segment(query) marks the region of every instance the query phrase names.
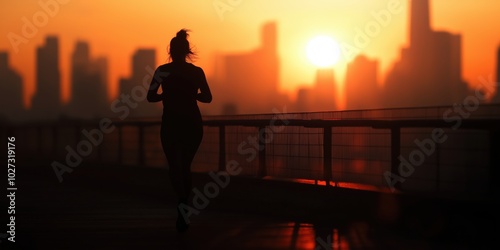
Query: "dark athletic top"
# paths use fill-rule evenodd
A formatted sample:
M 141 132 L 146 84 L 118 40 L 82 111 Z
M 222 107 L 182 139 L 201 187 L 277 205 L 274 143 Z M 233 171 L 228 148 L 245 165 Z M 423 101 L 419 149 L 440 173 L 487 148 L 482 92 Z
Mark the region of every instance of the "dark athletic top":
M 212 98 L 204 72 L 201 68 L 186 62 L 179 63 L 173 62 L 158 67 L 155 72 L 148 94 L 148 101 L 153 102 L 162 101 L 163 105 L 163 120 L 174 122 L 178 124 L 185 124 L 193 122 L 201 124 L 201 114 L 198 106 L 197 101 L 206 102 L 210 102 Z M 162 94 L 157 93 L 160 86 L 162 87 Z

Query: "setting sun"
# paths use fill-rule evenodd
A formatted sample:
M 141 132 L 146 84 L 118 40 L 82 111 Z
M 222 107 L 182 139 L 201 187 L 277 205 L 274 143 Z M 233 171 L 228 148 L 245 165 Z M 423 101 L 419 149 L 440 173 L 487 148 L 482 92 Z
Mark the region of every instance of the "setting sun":
M 318 36 L 309 41 L 307 48 L 307 57 L 315 66 L 320 67 L 328 67 L 333 65 L 339 61 L 340 57 L 340 48 L 338 44 L 335 40 L 328 36 Z

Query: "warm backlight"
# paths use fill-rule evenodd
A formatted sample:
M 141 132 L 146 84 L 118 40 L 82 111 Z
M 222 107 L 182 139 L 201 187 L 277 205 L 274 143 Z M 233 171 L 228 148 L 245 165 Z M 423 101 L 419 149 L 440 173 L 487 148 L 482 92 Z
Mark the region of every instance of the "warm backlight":
M 332 38 L 328 36 L 317 36 L 310 41 L 307 46 L 307 57 L 312 63 L 318 67 L 329 67 L 333 65 L 339 61 L 340 57 L 340 48 L 337 42 Z

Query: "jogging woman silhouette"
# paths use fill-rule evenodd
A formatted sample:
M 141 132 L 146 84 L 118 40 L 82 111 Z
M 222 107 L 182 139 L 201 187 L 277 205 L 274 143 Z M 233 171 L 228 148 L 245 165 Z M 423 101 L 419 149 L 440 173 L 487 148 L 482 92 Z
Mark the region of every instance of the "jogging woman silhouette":
M 147 97 L 149 102 L 163 102 L 163 112 L 160 137 L 163 149 L 169 165 L 169 176 L 178 200 L 176 227 L 178 231 L 185 231 L 188 227 L 186 220 L 180 213 L 180 204 L 187 204 L 192 189 L 191 176 L 191 164 L 201 142 L 203 134 L 202 117 L 197 102 L 211 103 L 212 97 L 203 69 L 187 62 L 194 54 L 187 39 L 187 30 L 182 29 L 171 39 L 169 51 L 171 62 L 158 67 L 151 82 Z M 163 91 L 159 95 L 158 91 L 160 85 Z

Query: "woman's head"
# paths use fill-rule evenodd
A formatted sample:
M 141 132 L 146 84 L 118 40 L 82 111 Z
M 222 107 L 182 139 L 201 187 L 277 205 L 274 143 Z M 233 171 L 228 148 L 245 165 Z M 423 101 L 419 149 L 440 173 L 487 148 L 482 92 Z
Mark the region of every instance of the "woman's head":
M 174 61 L 186 61 L 186 57 L 187 58 L 191 60 L 193 55 L 194 56 L 196 55 L 195 54 L 191 49 L 189 42 L 187 39 L 188 35 L 188 30 L 184 29 L 180 29 L 182 30 L 178 31 L 175 37 L 171 39 L 170 44 L 169 52 L 171 60 Z

